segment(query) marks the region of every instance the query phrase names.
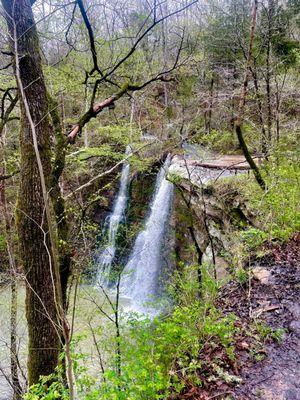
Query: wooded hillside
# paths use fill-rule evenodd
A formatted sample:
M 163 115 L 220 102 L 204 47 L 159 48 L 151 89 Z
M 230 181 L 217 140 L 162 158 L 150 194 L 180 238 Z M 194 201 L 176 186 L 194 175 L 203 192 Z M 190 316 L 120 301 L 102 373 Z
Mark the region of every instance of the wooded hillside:
M 50 0 L 1 0 L 0 35 L 0 316 L 0 400 L 103 399 L 133 400 L 176 399 L 299 399 L 300 305 L 299 300 L 300 160 L 299 144 L 300 86 L 300 0 L 162 0 L 108 0 L 104 2 L 85 0 L 54 2 Z M 284 359 L 284 345 L 289 355 Z

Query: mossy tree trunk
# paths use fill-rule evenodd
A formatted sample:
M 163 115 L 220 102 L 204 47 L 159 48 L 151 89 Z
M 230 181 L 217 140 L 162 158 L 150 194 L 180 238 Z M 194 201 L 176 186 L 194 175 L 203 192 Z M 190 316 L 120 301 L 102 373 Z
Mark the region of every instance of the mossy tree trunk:
M 56 143 L 55 150 L 55 156 L 52 174 L 51 189 L 51 196 L 57 224 L 57 234 L 59 241 L 59 255 L 60 277 L 63 307 L 66 312 L 67 306 L 67 289 L 68 281 L 71 271 L 71 251 L 69 241 L 69 225 L 66 213 L 65 201 L 62 195 L 59 183 L 60 178 L 63 172 L 65 165 L 65 160 L 67 145 L 67 137 L 64 135 L 62 123 L 58 113 L 58 103 L 49 96 L 50 115 L 51 117 Z
M 20 257 L 26 279 L 26 316 L 28 324 L 29 347 L 28 352 L 28 376 L 30 385 L 37 382 L 40 376 L 51 374 L 57 365 L 60 346 L 60 332 L 58 316 L 58 306 L 55 292 L 57 283 L 53 269 L 54 259 L 57 255 L 48 235 L 49 227 L 45 213 L 45 202 L 43 196 L 39 171 L 33 143 L 33 134 L 25 107 L 24 99 L 21 98 L 21 129 L 20 134 L 21 168 L 17 211 L 18 215 L 18 231 L 20 250 Z M 14 58 L 18 57 L 18 62 L 14 65 L 19 64 L 19 74 L 27 101 L 31 117 L 34 123 L 40 157 L 47 187 L 50 192 L 52 171 L 51 162 L 51 148 L 50 144 L 51 130 L 51 125 L 48 118 L 48 105 L 46 89 L 41 64 L 38 38 L 30 1 L 26 0 L 1 0 L 6 13 L 8 29 L 12 41 L 11 45 Z

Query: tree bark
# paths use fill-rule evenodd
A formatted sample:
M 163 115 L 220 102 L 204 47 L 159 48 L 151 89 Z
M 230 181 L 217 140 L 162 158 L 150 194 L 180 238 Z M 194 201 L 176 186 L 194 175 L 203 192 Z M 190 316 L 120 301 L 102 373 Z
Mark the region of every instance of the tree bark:
M 264 180 L 261 175 L 260 171 L 250 153 L 247 145 L 244 138 L 242 130 L 242 122 L 246 100 L 250 69 L 252 60 L 252 54 L 254 39 L 254 35 L 256 23 L 256 19 L 258 4 L 258 0 L 254 0 L 253 6 L 252 17 L 252 21 L 250 31 L 249 47 L 246 66 L 244 79 L 240 97 L 239 104 L 238 114 L 236 119 L 235 126 L 236 133 L 240 146 L 247 161 L 254 174 L 256 180 L 260 187 L 265 191 L 266 187 Z
M 272 140 L 272 121 L 273 117 L 272 112 L 272 107 L 271 78 L 271 43 L 273 31 L 272 33 L 272 27 L 274 15 L 274 0 L 268 0 L 268 6 L 267 17 L 268 21 L 267 34 L 267 41 L 266 64 L 266 83 L 267 105 L 267 121 L 268 141 L 270 147 Z
M 250 69 L 252 76 L 254 84 L 255 91 L 258 110 L 258 116 L 261 127 L 261 150 L 262 152 L 266 157 L 267 153 L 267 139 L 264 121 L 263 114 L 263 106 L 262 104 L 258 77 L 256 69 L 255 61 L 254 59 L 254 64 L 252 68 Z
M 213 94 L 214 82 L 214 78 L 212 77 L 210 81 L 209 94 L 209 103 L 208 116 L 207 133 L 210 134 L 211 132 L 211 124 L 212 118 L 213 100 Z
M 210 134 L 211 132 L 212 111 L 213 105 L 213 92 L 214 84 L 214 80 L 213 76 L 210 80 L 209 89 L 209 100 L 208 100 L 204 114 L 205 126 L 205 130 L 207 134 Z
M 21 128 L 20 137 L 21 165 L 17 220 L 20 251 L 20 256 L 26 278 L 26 316 L 28 324 L 28 336 L 29 340 L 28 357 L 28 375 L 29 385 L 36 383 L 41 375 L 48 375 L 52 373 L 57 365 L 60 346 L 60 331 L 56 300 L 56 278 L 53 269 L 54 259 L 57 255 L 49 236 L 49 222 L 45 216 L 45 204 L 40 176 L 34 147 L 32 130 L 23 98 L 21 98 Z M 29 0 L 1 0 L 6 13 L 8 29 L 12 39 L 11 44 L 15 59 L 15 73 L 18 64 L 18 71 L 35 128 L 38 148 L 47 188 L 51 189 L 51 149 L 50 145 L 51 127 L 48 117 L 48 107 L 47 94 L 42 69 L 38 37 L 30 2 Z M 17 41 L 12 40 L 17 37 Z
M 10 286 L 11 290 L 10 328 L 10 360 L 11 380 L 13 391 L 13 400 L 21 400 L 22 396 L 22 389 L 19 378 L 18 371 L 18 362 L 17 339 L 17 303 L 16 262 L 13 235 L 13 230 L 12 219 L 10 215 L 6 200 L 6 184 L 4 180 L 0 182 L 0 208 L 4 217 L 6 245 L 9 263 L 9 271 L 11 282 Z M 1 155 L 0 160 L 3 166 L 0 171 L 5 175 L 6 173 L 5 144 L 5 135 L 2 136 L 2 144 L 0 140 L 0 153 Z

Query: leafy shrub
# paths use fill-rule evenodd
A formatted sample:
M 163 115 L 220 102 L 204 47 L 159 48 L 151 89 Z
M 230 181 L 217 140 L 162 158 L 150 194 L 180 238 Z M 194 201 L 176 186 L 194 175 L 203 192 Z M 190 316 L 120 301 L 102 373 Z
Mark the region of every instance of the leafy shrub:
M 61 368 L 58 368 L 55 374 L 44 377 L 41 377 L 40 381 L 38 384 L 31 386 L 28 393 L 24 395 L 24 400 L 53 400 L 57 399 L 64 400 L 69 400 L 69 391 L 65 387 L 63 383 L 62 374 Z
M 240 235 L 242 240 L 243 240 L 244 244 L 251 249 L 254 249 L 260 247 L 264 242 L 267 239 L 268 235 L 267 233 L 259 229 L 255 228 L 249 228 L 248 230 L 242 231 Z
M 257 224 L 260 228 L 251 228 L 245 231 L 241 232 L 241 238 L 248 250 L 253 249 L 258 249 L 265 240 L 274 240 L 285 241 L 289 239 L 293 233 L 300 231 L 300 163 L 296 152 L 291 151 L 285 156 L 278 157 L 276 153 L 262 169 L 265 176 L 267 186 L 267 190 L 264 194 L 253 179 L 249 180 L 245 174 L 235 179 L 234 183 L 244 195 L 248 202 L 250 208 L 257 216 Z
M 153 400 L 166 399 L 170 392 L 180 392 L 184 386 L 185 378 L 197 385 L 201 385 L 198 372 L 202 369 L 201 351 L 207 343 L 214 348 L 219 346 L 227 352 L 228 357 L 233 358 L 233 347 L 235 327 L 235 319 L 233 315 L 224 316 L 212 305 L 216 294 L 216 284 L 209 274 L 209 266 L 203 267 L 202 272 L 203 282 L 201 299 L 199 295 L 199 287 L 194 278 L 197 273 L 198 266 L 185 266 L 182 275 L 175 277 L 173 284 L 176 289 L 175 304 L 171 313 L 156 317 L 152 320 L 144 316 L 132 314 L 121 320 L 121 337 L 119 341 L 121 352 L 121 374 L 119 374 L 116 364 L 116 336 L 109 339 L 109 355 L 105 366 L 106 370 L 103 375 L 92 376 L 86 367 L 85 356 L 78 354 L 73 356 L 79 398 L 83 400 Z M 40 384 L 32 387 L 24 400 L 50 400 L 58 398 L 67 399 L 69 394 L 62 384 L 61 369 L 57 370 L 57 377 L 43 378 Z M 47 388 L 45 382 L 51 382 L 55 378 L 57 380 Z M 218 361 L 214 360 L 217 372 Z

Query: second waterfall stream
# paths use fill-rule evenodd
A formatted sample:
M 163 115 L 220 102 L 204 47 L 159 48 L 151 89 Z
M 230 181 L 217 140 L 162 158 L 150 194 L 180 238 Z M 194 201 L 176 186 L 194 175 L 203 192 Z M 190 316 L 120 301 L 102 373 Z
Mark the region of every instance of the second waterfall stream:
M 131 299 L 131 309 L 144 312 L 149 310 L 149 302 L 153 301 L 159 293 L 160 281 L 163 265 L 163 252 L 164 240 L 168 229 L 170 212 L 173 195 L 173 184 L 166 179 L 166 174 L 171 162 L 171 157 L 169 154 L 157 175 L 154 193 L 144 228 L 138 235 L 134 245 L 127 264 L 124 269 L 121 277 L 120 290 L 121 294 Z
M 107 232 L 108 240 L 106 246 L 102 250 L 100 254 L 97 258 L 97 262 L 99 269 L 98 281 L 102 286 L 107 287 L 109 284 L 110 275 L 112 264 L 114 260 L 116 252 L 116 243 L 119 226 L 123 219 L 127 204 L 128 191 L 128 187 L 130 176 L 130 166 L 128 162 L 125 162 L 122 169 L 120 181 L 120 186 L 113 208 L 112 213 L 108 216 Z M 125 154 L 128 155 L 131 153 L 131 147 L 127 145 Z

